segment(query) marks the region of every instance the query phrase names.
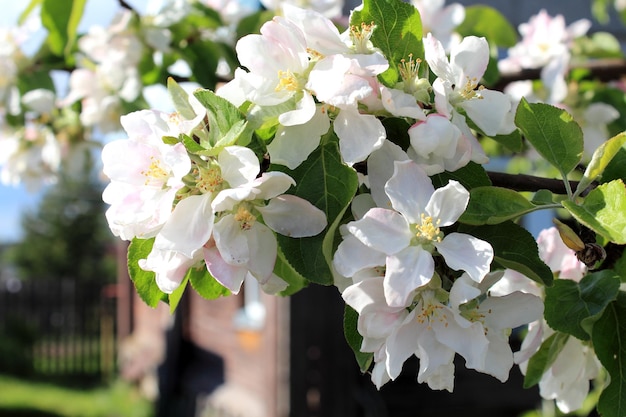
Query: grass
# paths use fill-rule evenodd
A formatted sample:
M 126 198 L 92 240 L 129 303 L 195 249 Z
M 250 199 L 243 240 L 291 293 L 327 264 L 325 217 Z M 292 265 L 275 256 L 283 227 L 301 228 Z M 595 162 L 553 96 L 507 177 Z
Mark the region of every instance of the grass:
M 0 416 L 11 415 L 11 411 L 28 411 L 47 413 L 61 417 L 151 417 L 153 413 L 152 404 L 141 396 L 135 388 L 122 381 L 117 381 L 105 386 L 87 390 L 68 388 L 57 386 L 50 384 L 27 381 L 7 376 L 0 375 Z

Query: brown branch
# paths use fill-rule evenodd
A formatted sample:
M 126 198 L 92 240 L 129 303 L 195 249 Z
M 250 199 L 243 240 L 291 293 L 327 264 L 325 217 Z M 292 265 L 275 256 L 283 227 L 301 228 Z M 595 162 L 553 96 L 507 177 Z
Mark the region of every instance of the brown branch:
M 567 195 L 567 192 L 563 180 L 545 178 L 523 174 L 512 174 L 496 172 L 487 172 L 488 175 L 491 181 L 494 186 L 509 188 L 515 191 L 522 191 L 535 192 L 544 189 L 557 194 Z M 579 183 L 578 181 L 569 181 L 572 190 L 576 189 Z

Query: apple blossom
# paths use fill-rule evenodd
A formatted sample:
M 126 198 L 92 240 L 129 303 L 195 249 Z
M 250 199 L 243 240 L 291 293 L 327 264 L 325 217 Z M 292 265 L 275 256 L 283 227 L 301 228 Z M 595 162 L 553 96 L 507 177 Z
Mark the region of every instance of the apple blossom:
M 438 77 L 433 83 L 433 89 L 435 93 L 435 103 L 437 111 L 450 119 L 455 123 L 466 123 L 457 115 L 459 111 L 463 111 L 486 135 L 506 134 L 511 133 L 515 128 L 511 118 L 507 117 L 511 110 L 511 103 L 509 98 L 501 92 L 486 89 L 479 85 L 489 62 L 489 47 L 486 39 L 472 36 L 465 37 L 460 44 L 451 49 L 449 61 L 441 43 L 432 34 L 428 34 L 424 40 L 425 58 L 434 74 Z
M 422 22 L 424 34 L 432 33 L 435 37 L 441 41 L 446 51 L 448 51 L 455 45 L 460 44 L 461 37 L 453 30 L 465 20 L 465 9 L 463 5 L 458 3 L 453 3 L 444 7 L 446 0 L 412 0 L 411 2 L 419 11 Z
M 183 144 L 169 145 L 162 142 L 162 136 L 177 136 L 181 133 L 177 117 L 162 112 L 145 110 L 123 116 L 121 122 L 129 138 L 108 143 L 102 150 L 103 170 L 111 181 L 103 193 L 103 200 L 112 206 L 105 212 L 113 234 L 125 240 L 129 240 L 135 237 L 148 238 L 154 236 L 170 216 L 177 191 L 184 186 L 182 179 L 191 170 L 191 162 Z
M 452 225 L 464 211 L 469 200 L 469 194 L 457 181 L 450 181 L 445 187 L 435 190 L 431 181 L 422 169 L 412 161 L 395 162 L 395 172 L 384 187 L 393 209 L 373 207 L 360 219 L 347 224 L 347 230 L 365 245 L 386 255 L 386 266 L 384 290 L 387 303 L 393 307 L 406 306 L 416 290 L 429 282 L 435 272 L 433 254 L 438 253 L 443 257 L 447 265 L 454 270 L 465 270 L 473 280 L 479 282 L 488 271 L 493 255 L 493 250 L 488 243 L 465 234 L 455 232 L 445 235 L 441 228 Z M 338 251 L 333 262 L 337 270 L 359 270 L 352 264 L 359 261 L 343 256 L 342 251 Z

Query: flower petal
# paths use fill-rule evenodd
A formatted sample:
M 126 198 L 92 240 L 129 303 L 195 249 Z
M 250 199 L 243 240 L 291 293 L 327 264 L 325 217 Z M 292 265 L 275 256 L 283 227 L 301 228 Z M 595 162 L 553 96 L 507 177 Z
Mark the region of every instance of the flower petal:
M 491 263 L 493 259 L 493 248 L 488 242 L 481 240 L 469 235 L 454 232 L 445 236 L 442 242 L 435 243 L 437 250 L 444 258 L 447 265 L 455 270 L 464 270 L 475 282 L 480 282 L 485 275 L 489 272 Z
M 410 305 L 415 294 L 415 290 L 429 283 L 434 273 L 434 260 L 430 253 L 419 246 L 411 246 L 398 253 L 387 257 L 384 285 L 385 297 L 388 305 L 394 307 L 406 307 Z
M 326 215 L 320 210 L 306 200 L 292 195 L 281 195 L 270 200 L 267 206 L 256 208 L 262 213 L 265 224 L 275 231 L 283 235 L 295 238 L 314 236 L 320 233 L 327 225 Z
M 347 230 L 351 233 L 364 244 L 373 249 L 384 253 L 388 255 L 396 253 L 400 251 L 408 246 L 412 237 L 409 231 L 409 226 L 404 217 L 400 214 L 394 211 L 380 208 L 373 208 L 368 211 L 362 219 L 347 224 Z
M 456 222 L 461 215 L 465 210 L 469 201 L 469 193 L 461 184 L 454 180 L 450 180 L 446 186 L 439 188 L 435 190 L 425 208 L 425 212 L 429 214 L 432 218 L 440 221 L 439 226 L 444 227 L 449 226 Z
M 396 161 L 394 173 L 385 186 L 385 191 L 391 201 L 393 208 L 401 213 L 410 223 L 417 224 L 421 223 L 421 214 L 425 212 L 425 209 L 434 191 L 434 188 L 430 179 L 422 169 L 412 161 Z

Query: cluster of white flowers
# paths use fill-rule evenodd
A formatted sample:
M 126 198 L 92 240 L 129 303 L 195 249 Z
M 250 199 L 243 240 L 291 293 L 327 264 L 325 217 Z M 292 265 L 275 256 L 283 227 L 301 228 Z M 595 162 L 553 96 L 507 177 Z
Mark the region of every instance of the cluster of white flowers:
M 323 212 L 303 199 L 283 194 L 294 182 L 288 175 L 278 172 L 260 173 L 260 163 L 253 151 L 242 146 L 226 146 L 215 156 L 190 158 L 183 144 L 167 145 L 161 140 L 164 136 L 177 137 L 181 134 L 200 134 L 206 128 L 203 122 L 206 110 L 191 96 L 191 104 L 198 117 L 186 121 L 179 113 L 169 114 L 151 110 L 139 111 L 122 117 L 122 123 L 130 138 L 109 142 L 103 150 L 104 173 L 112 180 L 103 193 L 103 200 L 111 205 L 106 214 L 112 233 L 126 240 L 155 237 L 153 248 L 147 258 L 140 261 L 140 268 L 155 272 L 157 285 L 164 293 L 171 293 L 180 285 L 188 269 L 204 263 L 214 278 L 233 293 L 238 293 L 245 276 L 256 278 L 268 293 L 277 293 L 287 285 L 273 273 L 277 252 L 275 232 L 294 237 L 312 236 L 321 232 L 326 226 L 326 218 Z
M 345 225 L 343 240 L 334 256 L 334 265 L 338 273 L 352 280 L 342 293 L 344 300 L 359 313 L 358 330 L 363 337 L 362 352 L 372 352 L 375 363 L 371 377 L 377 388 L 400 375 L 404 361 L 414 354 L 420 359 L 418 382 L 425 382 L 433 389 L 454 390 L 454 357 L 457 352 L 465 359 L 467 367 L 486 373 L 505 381 L 513 364 L 513 354 L 509 346 L 508 337 L 512 329 L 539 319 L 542 315 L 543 305 L 539 297 L 516 291 L 496 298 L 487 291 L 502 274 L 489 272 L 494 250 L 489 243 L 463 233 L 443 231 L 455 223 L 465 209 L 469 199 L 469 193 L 455 180 L 435 190 L 430 179 L 422 169 L 407 157 L 404 161 L 396 161 L 393 174 L 384 184 L 384 193 L 372 191 L 372 201 L 377 204 L 356 220 Z M 372 156 L 373 164 L 389 158 Z M 383 184 L 384 178 L 372 182 L 376 184 Z M 385 171 L 372 166 L 374 173 Z

